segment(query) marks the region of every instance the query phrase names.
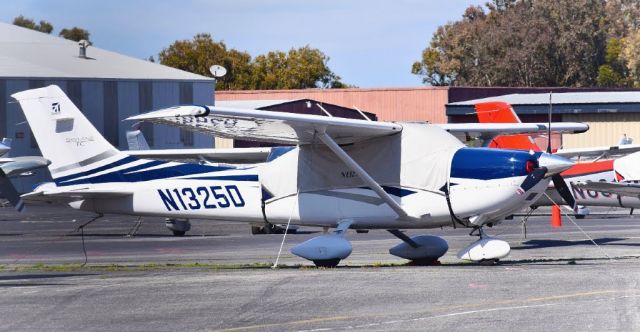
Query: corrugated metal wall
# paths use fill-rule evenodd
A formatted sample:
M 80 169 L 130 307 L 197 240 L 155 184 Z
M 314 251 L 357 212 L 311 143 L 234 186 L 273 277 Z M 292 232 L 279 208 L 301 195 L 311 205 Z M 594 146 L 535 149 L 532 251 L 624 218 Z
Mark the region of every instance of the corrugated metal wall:
M 266 100 L 289 99 L 311 99 L 334 104 L 350 108 L 354 106 L 364 111 L 375 113 L 380 121 L 428 121 L 434 123 L 446 123 L 445 106 L 448 99 L 448 87 L 428 87 L 420 88 L 366 89 L 317 89 L 295 90 L 235 91 L 216 91 L 216 100 Z
M 581 122 L 587 123 L 590 127 L 589 131 L 583 134 L 571 135 L 563 135 L 563 142 L 564 148 L 578 148 L 608 145 L 614 145 L 618 143 L 623 134 L 634 139 L 634 143 L 640 143 L 640 113 L 605 113 L 601 114 L 571 114 L 563 115 L 563 120 Z
M 200 104 L 213 104 L 214 82 L 125 80 L 21 79 L 0 79 L 0 138 L 4 137 L 13 138 L 11 156 L 41 155 L 18 104 L 9 95 L 23 90 L 57 84 L 81 110 L 100 132 L 115 146 L 122 150 L 127 150 L 126 132 L 133 123 L 120 121 L 129 116 L 159 108 L 187 103 Z M 213 147 L 214 138 L 201 134 L 181 133 L 177 128 L 149 125 L 146 129 L 146 137 L 153 148 Z M 40 171 L 34 176 L 13 180 L 18 190 L 22 192 L 32 191 L 33 185 L 51 180 L 47 171 Z

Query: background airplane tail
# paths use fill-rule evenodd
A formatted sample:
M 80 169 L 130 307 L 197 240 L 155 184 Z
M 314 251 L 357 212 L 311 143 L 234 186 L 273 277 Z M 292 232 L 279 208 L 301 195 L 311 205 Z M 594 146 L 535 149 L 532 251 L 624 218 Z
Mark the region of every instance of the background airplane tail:
M 58 86 L 52 85 L 47 87 L 23 91 L 12 95 L 19 102 L 35 138 L 44 157 L 52 162 L 48 167 L 54 179 L 63 176 L 84 171 L 88 167 L 95 167 L 95 164 L 103 164 L 128 156 L 111 145 L 88 120 Z
M 126 132 L 126 136 L 129 150 L 150 150 L 150 146 L 148 145 L 147 141 L 139 127 L 139 124 L 134 125 L 135 129 Z
M 509 103 L 499 102 L 486 102 L 476 104 L 475 109 L 480 123 L 522 123 Z M 527 150 L 540 151 L 540 149 L 529 135 L 500 135 L 495 137 L 494 137 L 488 145 L 487 147 L 508 149 Z

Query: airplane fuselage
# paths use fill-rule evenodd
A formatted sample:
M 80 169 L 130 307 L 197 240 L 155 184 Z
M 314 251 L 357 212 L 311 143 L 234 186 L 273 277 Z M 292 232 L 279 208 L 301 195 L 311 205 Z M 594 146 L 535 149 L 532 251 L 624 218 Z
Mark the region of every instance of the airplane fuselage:
M 383 187 L 413 218 L 401 218 L 372 190 L 363 185 L 310 189 L 274 197 L 266 196 L 260 176 L 266 167 L 275 167 L 267 163 L 247 168 L 221 167 L 139 160 L 133 160 L 118 172 L 84 176 L 68 176 L 57 180 L 57 185 L 69 190 L 89 187 L 95 191 L 107 191 L 115 187 L 129 195 L 99 196 L 88 198 L 72 203 L 73 207 L 94 212 L 188 219 L 192 218 L 256 223 L 266 221 L 276 224 L 290 223 L 300 225 L 325 226 L 334 227 L 341 220 L 348 219 L 352 221 L 352 228 L 431 228 L 452 225 L 452 213 L 457 219 L 470 226 L 478 226 L 488 223 L 497 222 L 534 201 L 548 185 L 550 179 L 543 179 L 527 192 L 522 192 L 520 186 L 526 177 L 522 163 L 534 157 L 522 152 L 508 152 L 493 150 L 486 152 L 501 157 L 495 163 L 503 163 L 505 159 L 513 161 L 502 170 L 497 170 L 487 161 L 486 171 L 469 159 L 478 154 L 475 150 L 464 148 L 456 152 L 444 186 L 448 187 L 449 201 L 444 190 L 434 190 L 390 183 L 381 183 Z M 179 171 L 195 173 L 185 176 L 144 180 Z M 285 183 L 294 182 L 297 175 L 283 173 L 280 180 Z M 344 171 L 337 170 L 342 177 Z

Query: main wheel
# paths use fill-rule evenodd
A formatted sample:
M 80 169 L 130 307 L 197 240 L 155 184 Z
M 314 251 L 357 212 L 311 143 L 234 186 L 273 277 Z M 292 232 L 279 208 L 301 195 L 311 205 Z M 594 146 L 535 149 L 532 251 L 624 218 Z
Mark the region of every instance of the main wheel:
M 174 236 L 181 237 L 185 235 L 186 231 L 180 231 L 174 230 L 172 231 Z
M 337 266 L 339 264 L 340 260 L 341 259 L 331 259 L 329 260 L 315 260 L 313 261 L 316 266 L 319 267 L 324 267 L 333 268 Z
M 253 235 L 264 234 L 266 233 L 264 227 L 260 226 L 251 226 L 251 232 Z

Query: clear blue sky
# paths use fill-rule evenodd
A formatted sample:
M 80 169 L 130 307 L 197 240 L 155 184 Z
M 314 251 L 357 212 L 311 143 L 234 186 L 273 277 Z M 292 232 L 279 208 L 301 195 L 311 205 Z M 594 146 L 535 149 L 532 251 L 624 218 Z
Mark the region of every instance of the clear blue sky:
M 37 21 L 43 19 L 53 23 L 56 36 L 61 28 L 77 26 L 88 29 L 95 46 L 140 58 L 156 57 L 159 52 L 177 39 L 189 39 L 198 32 L 210 32 L 216 41 L 222 40 L 230 47 L 249 52 L 253 56 L 272 50 L 283 50 L 308 45 L 319 49 L 330 57 L 329 67 L 343 78 L 344 82 L 362 87 L 394 87 L 422 85 L 420 78 L 410 73 L 412 63 L 420 58 L 422 51 L 439 25 L 458 20 L 468 5 L 482 5 L 489 0 L 454 0 L 446 1 L 416 0 L 236 0 L 221 1 L 205 0 L 160 1 L 148 0 L 119 0 L 101 1 L 79 0 L 12 0 L 0 2 L 0 21 L 11 23 L 13 18 L 21 14 Z

